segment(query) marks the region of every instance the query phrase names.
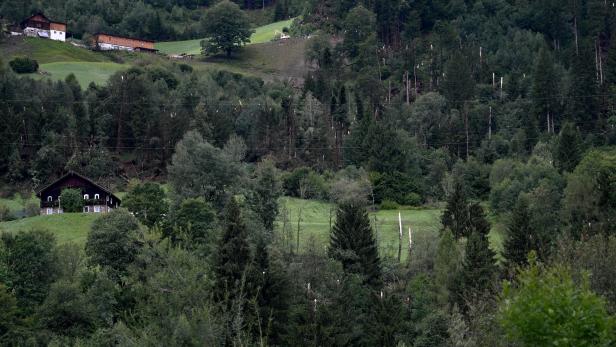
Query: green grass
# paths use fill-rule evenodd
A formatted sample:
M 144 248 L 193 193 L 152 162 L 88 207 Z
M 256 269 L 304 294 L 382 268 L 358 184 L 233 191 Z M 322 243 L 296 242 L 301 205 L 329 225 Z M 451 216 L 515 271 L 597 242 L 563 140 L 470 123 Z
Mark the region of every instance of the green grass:
M 51 75 L 47 77 L 55 79 L 65 79 L 69 74 L 73 73 L 76 77 L 82 87 L 85 88 L 92 82 L 101 85 L 105 84 L 111 75 L 119 71 L 128 69 L 131 66 L 108 62 L 56 62 L 54 63 L 42 64 L 39 69 Z
M 80 245 L 84 245 L 86 240 L 87 234 L 91 227 L 92 223 L 101 214 L 67 213 L 47 216 L 38 216 L 20 219 L 13 221 L 0 223 L 0 230 L 12 233 L 20 231 L 25 231 L 33 229 L 43 229 L 51 231 L 55 236 L 58 243 L 64 243 L 73 242 Z
M 36 38 L 16 38 L 5 43 L 0 46 L 0 50 L 6 51 L 8 57 L 21 56 L 27 56 L 38 61 L 40 64 L 44 64 L 58 62 L 76 61 L 81 62 L 108 62 L 109 58 L 102 54 L 83 48 L 74 46 L 70 43 Z
M 182 54 L 197 55 L 201 53 L 201 48 L 200 43 L 203 39 L 195 39 L 193 40 L 160 42 L 155 45 L 155 48 L 166 54 Z M 277 32 L 282 32 L 283 27 L 289 27 L 294 19 L 284 21 L 280 21 L 256 28 L 254 33 L 252 35 L 250 44 L 255 44 L 267 42 L 272 40 Z
M 281 203 L 281 212 L 277 226 L 279 230 L 283 229 L 283 220 L 286 212 L 288 219 L 287 225 L 294 247 L 296 243 L 298 218 L 301 210 L 300 237 L 300 252 L 313 240 L 319 246 L 325 248 L 329 242 L 330 210 L 332 215 L 332 224 L 335 219 L 335 210 L 332 204 L 310 200 L 304 200 L 292 198 L 282 198 Z M 399 230 L 397 210 L 382 210 L 369 215 L 375 229 L 379 250 L 382 256 L 397 257 Z M 403 249 L 407 250 L 408 240 L 408 226 L 412 227 L 415 240 L 421 239 L 424 233 L 437 233 L 441 226 L 440 221 L 441 209 L 422 209 L 420 210 L 400 210 L 404 230 L 402 239 Z M 403 260 L 407 256 L 407 252 L 403 251 Z

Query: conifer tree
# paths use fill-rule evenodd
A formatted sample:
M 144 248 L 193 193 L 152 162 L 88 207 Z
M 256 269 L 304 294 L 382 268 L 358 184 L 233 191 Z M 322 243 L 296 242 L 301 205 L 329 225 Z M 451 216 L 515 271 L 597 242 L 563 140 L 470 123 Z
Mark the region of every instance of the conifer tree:
M 246 227 L 242 219 L 239 205 L 232 197 L 225 207 L 224 216 L 224 230 L 214 261 L 214 296 L 217 301 L 226 303 L 227 307 L 243 293 L 243 282 L 245 278 L 247 269 L 250 263 L 250 249 L 247 240 L 247 236 Z
M 562 172 L 572 172 L 580 161 L 581 159 L 581 140 L 579 132 L 573 123 L 567 122 L 563 127 L 559 135 L 558 142 L 556 149 L 555 159 L 557 168 Z
M 545 129 L 549 133 L 553 127 L 558 105 L 558 101 L 557 97 L 559 93 L 558 89 L 558 85 L 555 74 L 554 63 L 548 50 L 545 46 L 540 51 L 533 73 L 532 96 L 534 118 L 532 124 L 527 124 L 526 127 L 527 136 L 531 137 L 536 137 L 536 128 Z
M 606 63 L 605 68 L 605 83 L 607 84 L 608 88 L 616 86 L 616 35 L 612 35 L 612 38 L 607 55 Z
M 466 236 L 466 231 L 468 224 L 468 202 L 464 193 L 462 185 L 458 182 L 456 182 L 453 193 L 448 197 L 446 208 L 441 219 L 443 226 L 450 229 L 456 239 Z
M 381 275 L 380 260 L 372 228 L 370 222 L 368 214 L 364 206 L 356 203 L 348 203 L 340 206 L 337 212 L 336 222 L 332 230 L 329 253 L 332 257 L 341 262 L 345 272 L 359 274 L 363 276 L 363 282 L 377 289 L 381 284 Z
M 574 121 L 576 125 L 588 130 L 593 129 L 593 121 L 598 115 L 597 88 L 595 61 L 592 44 L 586 41 L 581 41 L 579 49 L 579 54 L 575 54 L 572 59 L 571 72 L 571 81 L 568 100 L 568 112 L 570 116 L 570 120 Z
M 495 254 L 489 247 L 487 236 L 475 231 L 469 235 L 465 249 L 465 256 L 458 282 L 458 287 L 456 292 L 458 305 L 465 311 L 467 300 L 476 298 L 489 291 L 497 273 L 497 269 L 494 260 Z
M 531 218 L 528 204 L 526 200 L 527 199 L 519 198 L 512 212 L 511 220 L 508 227 L 508 236 L 505 242 L 504 249 L 504 256 L 510 266 L 515 265 L 523 265 L 527 263 L 527 258 L 528 254 L 533 248 L 533 238 L 530 218 Z

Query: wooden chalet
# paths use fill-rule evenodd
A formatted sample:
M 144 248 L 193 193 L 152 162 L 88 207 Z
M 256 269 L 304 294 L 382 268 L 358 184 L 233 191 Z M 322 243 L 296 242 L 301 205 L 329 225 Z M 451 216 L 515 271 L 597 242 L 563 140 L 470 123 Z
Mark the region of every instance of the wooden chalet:
M 59 179 L 39 190 L 36 195 L 40 200 L 40 214 L 47 215 L 63 213 L 60 195 L 64 189 L 76 189 L 80 190 L 84 200 L 83 213 L 103 213 L 110 212 L 111 210 L 120 206 L 121 200 L 108 189 L 96 183 L 92 180 L 75 172 L 71 171 Z
M 136 51 L 156 52 L 157 51 L 154 47 L 155 41 L 108 34 L 104 33 L 98 33 L 93 36 L 95 48 L 101 50 L 113 50 Z
M 66 37 L 67 27 L 66 23 L 54 21 L 51 20 L 41 13 L 37 13 L 28 18 L 27 18 L 20 23 L 20 28 L 25 36 L 45 38 L 58 41 L 65 41 Z

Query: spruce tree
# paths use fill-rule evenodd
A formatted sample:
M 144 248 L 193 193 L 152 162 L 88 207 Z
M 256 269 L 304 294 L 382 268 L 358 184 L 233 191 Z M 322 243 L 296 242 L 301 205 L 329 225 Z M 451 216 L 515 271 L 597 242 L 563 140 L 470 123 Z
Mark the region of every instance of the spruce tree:
M 495 254 L 489 247 L 489 243 L 486 235 L 473 231 L 469 237 L 465 249 L 465 256 L 458 282 L 457 295 L 457 302 L 464 312 L 466 312 L 466 303 L 470 300 L 475 299 L 490 291 L 492 284 L 496 277 L 497 269 L 494 260 Z
M 214 298 L 219 302 L 224 302 L 227 306 L 227 308 L 245 292 L 243 285 L 247 269 L 250 264 L 250 249 L 247 240 L 247 236 L 246 227 L 242 219 L 239 205 L 232 197 L 225 207 L 224 216 L 224 231 L 219 244 L 213 267 L 214 273 Z
M 571 81 L 568 100 L 568 112 L 572 120 L 579 126 L 587 130 L 592 130 L 594 121 L 597 117 L 598 113 L 597 86 L 595 64 L 595 60 L 592 43 L 582 40 L 580 43 L 579 54 L 575 54 L 572 58 L 571 71 Z
M 555 159 L 557 168 L 562 172 L 572 172 L 580 161 L 582 152 L 581 147 L 581 140 L 579 132 L 573 123 L 567 121 L 559 134 L 558 143 L 556 149 Z
M 526 265 L 528 253 L 533 249 L 533 238 L 531 224 L 530 220 L 531 218 L 528 204 L 526 200 L 527 199 L 519 198 L 512 212 L 512 216 L 508 228 L 508 236 L 504 245 L 504 256 L 509 266 L 518 265 Z
M 345 272 L 359 274 L 363 276 L 363 282 L 377 289 L 381 284 L 381 275 L 380 260 L 376 243 L 368 214 L 364 206 L 356 203 L 347 203 L 339 206 L 336 218 L 336 222 L 332 230 L 329 253 L 332 257 L 341 262 Z
M 612 35 L 612 38 L 607 55 L 606 63 L 605 68 L 605 82 L 608 87 L 612 87 L 616 86 L 616 35 Z
M 468 203 L 461 184 L 457 182 L 452 193 L 448 198 L 446 208 L 441 219 L 443 226 L 450 229 L 456 239 L 460 238 L 467 235 L 466 232 L 469 222 Z
M 532 92 L 531 92 L 534 117 L 531 124 L 525 124 L 527 136 L 535 138 L 537 128 L 544 129 L 549 133 L 553 125 L 558 106 L 558 98 L 559 93 L 553 61 L 548 49 L 544 47 L 540 51 L 538 59 L 534 69 L 533 76 Z

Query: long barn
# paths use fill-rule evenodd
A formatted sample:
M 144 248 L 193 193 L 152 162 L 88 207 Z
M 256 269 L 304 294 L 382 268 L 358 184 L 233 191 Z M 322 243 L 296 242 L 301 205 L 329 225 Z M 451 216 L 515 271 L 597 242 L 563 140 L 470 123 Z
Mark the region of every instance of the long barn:
M 39 37 L 59 41 L 65 41 L 66 37 L 67 27 L 66 23 L 59 22 L 51 20 L 41 13 L 38 13 L 20 22 L 20 26 L 24 35 L 32 37 Z
M 104 33 L 98 33 L 94 35 L 94 41 L 96 49 L 103 50 L 113 50 L 136 51 L 148 51 L 153 52 L 157 50 L 154 47 L 154 41 L 108 34 Z

